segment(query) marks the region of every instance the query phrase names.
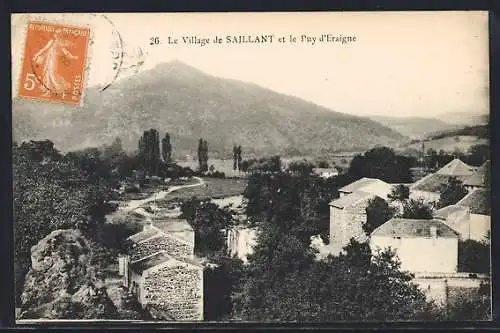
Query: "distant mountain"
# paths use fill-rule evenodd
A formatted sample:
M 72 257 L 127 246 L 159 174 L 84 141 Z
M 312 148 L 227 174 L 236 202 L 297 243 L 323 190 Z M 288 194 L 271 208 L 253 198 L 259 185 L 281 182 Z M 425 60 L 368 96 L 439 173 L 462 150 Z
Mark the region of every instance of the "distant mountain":
M 488 121 L 489 115 L 486 113 L 459 112 L 458 112 L 450 112 L 440 115 L 440 119 L 446 119 L 447 123 L 458 125 L 462 127 L 466 126 L 485 125 Z
M 377 145 L 396 145 L 406 139 L 403 135 L 373 120 L 332 111 L 301 99 L 276 93 L 253 84 L 211 76 L 178 61 L 158 65 L 154 68 L 117 81 L 102 93 L 96 88 L 87 89 L 85 105 L 81 108 L 49 103 L 35 103 L 24 100 L 13 100 L 13 122 L 14 140 L 28 140 L 51 139 L 62 152 L 110 143 L 117 137 L 121 138 L 125 149 L 137 149 L 137 140 L 145 129 L 157 128 L 162 136 L 166 132 L 170 133 L 176 155 L 196 153 L 198 138 L 203 137 L 208 141 L 211 157 L 231 155 L 233 144 L 242 144 L 245 154 L 252 153 L 257 155 L 278 153 L 287 156 L 302 154 L 320 154 L 339 150 L 346 151 L 365 149 Z
M 371 119 L 380 123 L 404 135 L 414 139 L 424 138 L 431 134 L 460 128 L 461 126 L 456 124 L 452 124 L 435 118 L 405 117 L 372 116 Z

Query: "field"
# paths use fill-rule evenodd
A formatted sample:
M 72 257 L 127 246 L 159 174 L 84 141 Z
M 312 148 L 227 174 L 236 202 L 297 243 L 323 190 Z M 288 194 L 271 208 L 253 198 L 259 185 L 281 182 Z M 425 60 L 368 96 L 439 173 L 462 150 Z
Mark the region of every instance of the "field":
M 293 161 L 297 161 L 306 160 L 313 163 L 316 163 L 320 161 L 324 161 L 328 162 L 331 167 L 335 166 L 343 168 L 347 168 L 355 153 L 340 153 L 338 154 L 333 154 L 325 155 L 320 157 L 308 156 L 286 157 L 281 158 L 283 164 L 286 165 Z M 244 177 L 245 173 L 233 170 L 233 163 L 232 159 L 209 159 L 208 166 L 213 165 L 216 170 L 224 173 L 227 177 Z M 184 162 L 178 162 L 178 166 L 179 165 L 183 167 L 189 167 L 195 171 L 198 167 L 198 161 L 186 161 Z
M 163 207 L 167 206 L 172 202 L 181 202 L 189 199 L 194 196 L 200 199 L 221 198 L 240 195 L 244 192 L 247 184 L 246 180 L 242 179 L 234 179 L 204 178 L 205 184 L 200 186 L 180 189 L 167 195 L 166 198 L 157 202 L 159 207 Z
M 441 150 L 441 149 L 447 152 L 452 152 L 458 149 L 462 152 L 466 152 L 474 145 L 487 143 L 487 139 L 479 139 L 474 136 L 460 136 L 456 137 L 447 137 L 439 139 L 428 141 L 425 142 L 425 150 L 432 148 L 437 151 Z M 407 146 L 414 149 L 421 150 L 421 143 L 417 142 Z

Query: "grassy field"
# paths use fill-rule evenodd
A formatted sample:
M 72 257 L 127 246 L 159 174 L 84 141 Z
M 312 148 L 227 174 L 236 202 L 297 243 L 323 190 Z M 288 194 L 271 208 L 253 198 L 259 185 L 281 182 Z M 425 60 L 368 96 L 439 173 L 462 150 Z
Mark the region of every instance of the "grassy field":
M 319 157 L 309 156 L 285 157 L 281 158 L 283 164 L 286 165 L 293 161 L 299 161 L 306 160 L 313 163 L 317 163 L 319 161 L 324 161 L 328 162 L 331 167 L 336 166 L 344 168 L 348 167 L 350 162 L 354 156 L 354 153 L 340 153 L 338 154 L 331 154 Z M 213 165 L 216 170 L 224 173 L 228 177 L 244 177 L 245 173 L 233 170 L 233 160 L 209 159 L 208 166 Z M 183 167 L 189 167 L 195 171 L 198 167 L 198 161 L 188 161 L 186 162 L 178 162 L 179 165 Z
M 167 206 L 172 202 L 181 202 L 191 198 L 194 196 L 200 199 L 220 198 L 239 195 L 243 193 L 247 184 L 246 180 L 242 179 L 220 179 L 204 178 L 205 184 L 200 186 L 188 188 L 184 188 L 171 193 L 164 199 L 157 202 L 158 206 L 163 208 Z
M 448 137 L 429 141 L 425 142 L 425 148 L 426 150 L 431 148 L 437 151 L 442 149 L 447 152 L 452 152 L 458 149 L 462 152 L 467 152 L 473 145 L 480 144 L 486 144 L 488 140 L 484 139 L 479 139 L 474 136 L 459 136 L 457 137 Z M 419 150 L 421 149 L 421 144 L 420 142 L 414 143 L 407 147 Z

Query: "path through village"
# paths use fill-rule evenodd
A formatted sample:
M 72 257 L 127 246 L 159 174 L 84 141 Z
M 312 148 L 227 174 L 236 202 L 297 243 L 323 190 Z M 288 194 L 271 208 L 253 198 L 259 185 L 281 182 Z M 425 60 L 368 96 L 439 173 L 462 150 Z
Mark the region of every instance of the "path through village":
M 119 207 L 116 213 L 124 214 L 133 212 L 146 218 L 152 217 L 154 215 L 147 212 L 143 207 L 145 204 L 166 198 L 168 194 L 186 188 L 202 186 L 206 183 L 202 178 L 196 177 L 192 177 L 198 181 L 196 184 L 179 185 L 173 186 L 164 191 L 165 190 L 159 191 L 144 199 L 132 200 L 122 203 Z M 111 277 L 106 277 L 106 283 L 107 291 L 109 296 L 117 308 L 120 309 L 121 300 L 124 290 L 121 288 L 122 284 L 122 277 L 116 276 Z M 180 207 L 176 207 L 166 214 L 173 217 L 177 217 L 180 213 Z

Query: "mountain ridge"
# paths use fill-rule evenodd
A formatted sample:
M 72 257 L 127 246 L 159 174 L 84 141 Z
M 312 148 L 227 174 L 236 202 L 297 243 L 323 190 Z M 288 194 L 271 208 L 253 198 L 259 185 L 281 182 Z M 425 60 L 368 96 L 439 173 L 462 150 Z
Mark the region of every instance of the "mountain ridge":
M 258 155 L 269 154 L 296 155 L 310 152 L 318 154 L 332 151 L 366 149 L 376 145 L 394 145 L 406 139 L 403 135 L 373 120 L 334 111 L 297 97 L 278 93 L 252 83 L 216 77 L 178 61 L 161 64 L 132 76 L 121 79 L 101 93 L 96 86 L 88 88 L 84 105 L 80 108 L 45 103 L 43 107 L 29 101 L 13 100 L 13 128 L 15 140 L 36 139 L 50 139 L 63 151 L 79 149 L 110 142 L 119 136 L 128 151 L 137 148 L 137 141 L 144 130 L 156 127 L 162 136 L 166 131 L 171 134 L 173 147 L 180 154 L 195 152 L 198 139 L 202 136 L 209 142 L 209 151 L 219 155 L 231 154 L 233 144 L 241 144 L 247 152 Z

